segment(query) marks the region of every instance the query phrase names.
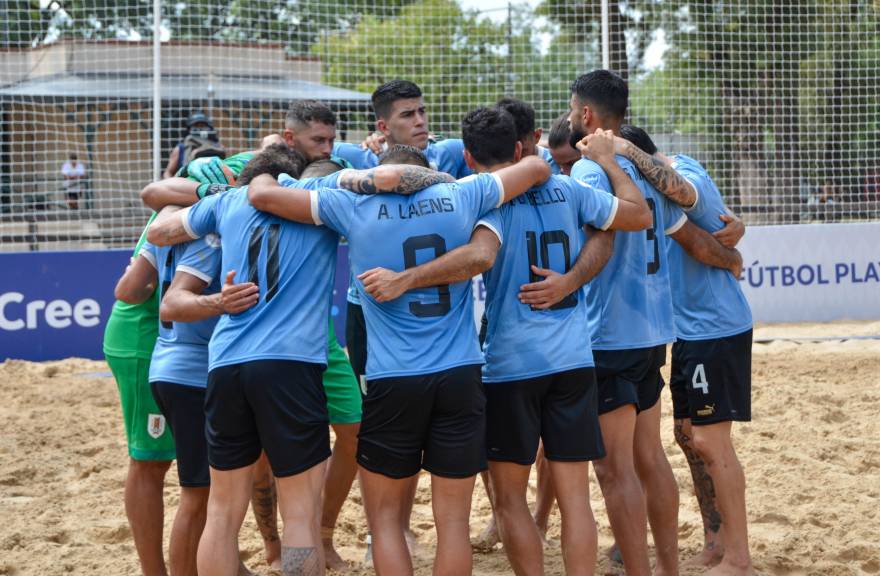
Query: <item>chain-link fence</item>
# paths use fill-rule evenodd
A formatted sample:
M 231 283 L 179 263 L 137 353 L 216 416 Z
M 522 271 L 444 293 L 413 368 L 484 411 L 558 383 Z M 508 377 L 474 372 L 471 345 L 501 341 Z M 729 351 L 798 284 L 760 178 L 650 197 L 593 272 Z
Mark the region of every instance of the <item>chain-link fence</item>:
M 154 142 L 163 168 L 184 134 L 186 118 L 196 110 L 209 116 L 227 151 L 252 149 L 263 135 L 281 130 L 290 100 L 321 98 L 340 115 L 339 138 L 358 142 L 373 126 L 368 95 L 382 82 L 395 78 L 411 79 L 423 87 L 432 133 L 456 138 L 460 119 L 470 109 L 509 95 L 531 102 L 544 129 L 567 108 L 570 82 L 579 74 L 605 64 L 628 79 L 631 87 L 630 121 L 649 130 L 663 151 L 688 153 L 707 165 L 732 208 L 752 224 L 870 220 L 880 218 L 880 19 L 876 2 L 851 0 L 760 1 L 658 0 L 599 1 L 547 0 L 516 3 L 488 0 L 322 0 L 38 1 L 0 0 L 0 246 L 5 250 L 92 248 L 129 246 L 147 217 L 137 193 L 154 175 Z M 154 125 L 154 111 L 161 110 L 157 131 Z

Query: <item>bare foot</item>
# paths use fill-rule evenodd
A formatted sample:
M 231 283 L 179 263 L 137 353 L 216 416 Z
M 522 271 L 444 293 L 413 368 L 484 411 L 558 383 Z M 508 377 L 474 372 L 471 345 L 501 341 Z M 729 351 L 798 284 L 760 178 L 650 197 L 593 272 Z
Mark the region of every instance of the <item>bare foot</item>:
M 717 547 L 705 547 L 700 553 L 688 559 L 682 563 L 682 568 L 703 566 L 708 568 L 717 565 L 723 559 L 723 548 Z
M 500 538 L 495 521 L 494 516 L 475 540 L 471 542 L 472 548 L 474 551 L 486 553 L 492 551 L 500 541 Z
M 273 570 L 281 571 L 282 568 L 281 563 L 281 546 L 280 539 L 273 540 L 264 540 L 264 546 L 267 565 Z
M 328 539 L 323 538 L 322 543 L 325 555 L 325 565 L 328 570 L 333 570 L 337 572 L 347 572 L 350 567 L 338 554 L 333 545 L 333 541 L 332 537 Z
M 750 561 L 739 563 L 734 562 L 724 558 L 719 564 L 705 573 L 708 576 L 755 576 L 755 571 Z

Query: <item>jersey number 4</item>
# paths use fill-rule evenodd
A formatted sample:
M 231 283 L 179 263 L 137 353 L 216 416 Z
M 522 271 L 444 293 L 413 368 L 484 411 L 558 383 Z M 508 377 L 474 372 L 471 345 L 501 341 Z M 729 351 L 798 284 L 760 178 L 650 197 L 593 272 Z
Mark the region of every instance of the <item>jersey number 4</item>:
M 403 244 L 404 265 L 407 269 L 417 266 L 417 250 L 434 249 L 434 259 L 446 254 L 446 246 L 445 239 L 437 233 L 410 237 Z M 451 310 L 451 299 L 449 285 L 438 285 L 437 289 L 439 301 L 435 303 L 424 303 L 416 301 L 409 301 L 410 312 L 417 317 L 434 317 L 446 315 Z
M 248 242 L 248 272 L 247 281 L 260 286 L 258 265 L 263 243 L 263 237 L 268 228 L 266 267 L 265 273 L 266 279 L 266 291 L 263 300 L 268 303 L 277 294 L 278 290 L 280 272 L 279 259 L 279 246 L 280 224 L 276 223 L 268 226 L 261 226 L 254 228 Z
M 703 394 L 708 394 L 708 389 L 709 387 L 706 375 L 704 364 L 701 363 L 696 366 L 692 378 L 692 385 L 695 390 L 697 389 L 701 390 Z
M 562 230 L 543 231 L 540 236 L 540 253 L 541 259 L 539 265 L 538 258 L 538 238 L 535 231 L 526 231 L 527 252 L 529 264 L 529 281 L 533 283 L 543 279 L 532 271 L 531 266 L 537 266 L 546 269 L 550 268 L 549 246 L 555 244 L 561 244 L 565 266 L 565 273 L 571 269 L 570 256 L 570 239 L 566 232 Z M 577 290 L 564 298 L 559 302 L 549 308 L 552 310 L 570 308 L 577 305 Z M 531 310 L 539 310 L 532 305 Z

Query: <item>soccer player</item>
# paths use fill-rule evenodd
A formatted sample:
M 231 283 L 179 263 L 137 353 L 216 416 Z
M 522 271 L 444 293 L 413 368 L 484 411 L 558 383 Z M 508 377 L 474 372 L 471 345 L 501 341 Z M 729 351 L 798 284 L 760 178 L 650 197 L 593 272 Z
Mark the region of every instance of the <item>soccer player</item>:
M 178 464 L 178 473 L 181 490 L 179 504 L 172 528 L 169 549 L 169 566 L 171 574 L 196 575 L 196 551 L 204 524 L 210 481 L 208 469 L 204 408 L 205 388 L 207 383 L 208 345 L 216 320 L 211 314 L 181 322 L 171 321 L 163 301 L 160 311 L 159 334 L 151 359 L 149 375 L 153 396 L 173 435 Z M 220 286 L 219 279 L 210 275 L 220 256 L 219 241 L 214 235 L 174 247 L 158 248 L 148 243 L 144 244 L 138 256 L 119 281 L 115 290 L 117 299 L 130 304 L 138 304 L 147 300 L 158 290 L 163 300 L 173 282 L 193 281 L 198 290 L 219 298 Z
M 599 394 L 600 425 L 608 456 L 595 462 L 595 470 L 606 501 L 609 518 L 628 575 L 646 575 L 650 572 L 646 544 L 645 500 L 657 554 L 656 575 L 678 573 L 677 519 L 678 489 L 660 439 L 660 392 L 664 384 L 659 370 L 665 362 L 666 345 L 675 339 L 665 236 L 671 236 L 704 263 L 739 271 L 743 263 L 738 253 L 722 246 L 706 232 L 689 223 L 680 208 L 654 189 L 626 158 L 617 156 L 617 162 L 641 190 L 653 215 L 653 225 L 644 232 L 617 233 L 614 252 L 608 264 L 589 286 L 587 298 Z M 625 81 L 608 70 L 597 70 L 580 76 L 571 86 L 570 117 L 572 143 L 600 128 L 618 133 L 627 109 L 628 87 Z M 610 191 L 610 181 L 600 165 L 584 157 L 572 167 L 572 177 L 601 190 Z
M 687 254 L 675 243 L 668 247 L 677 340 L 673 345 L 670 387 L 673 400 L 676 439 L 687 457 L 703 518 L 705 539 L 704 549 L 695 561 L 705 565 L 721 562 L 710 574 L 753 574 L 748 542 L 744 475 L 731 439 L 731 422 L 751 420 L 751 364 L 752 318 L 750 308 L 735 277 L 726 271 L 704 265 Z M 620 153 L 631 159 L 656 189 L 684 208 L 689 219 L 704 230 L 716 234 L 737 221 L 726 206 L 714 181 L 699 162 L 685 155 L 668 157 L 659 152 L 648 134 L 635 126 L 623 125 L 618 141 Z
M 246 187 L 210 196 L 195 205 L 157 220 L 150 229 L 149 238 L 159 245 L 178 243 L 213 232 L 221 234 L 222 268 L 259 286 L 259 302 L 250 310 L 237 316 L 224 315 L 218 323 L 210 345 L 210 368 L 206 401 L 209 459 L 212 483 L 206 527 L 198 548 L 199 572 L 222 575 L 235 573 L 237 535 L 247 506 L 254 463 L 264 449 L 277 480 L 281 515 L 285 525 L 282 540 L 282 569 L 285 574 L 322 574 L 325 567 L 319 529 L 325 461 L 330 454 L 326 399 L 320 379 L 326 360 L 327 323 L 338 235 L 325 229 L 299 225 L 264 213 L 249 205 Z M 366 172 L 344 171 L 338 175 L 339 184 L 366 192 L 397 190 L 449 179 L 444 175 L 409 166 L 379 168 Z M 239 178 L 246 183 L 245 173 L 298 176 L 305 160 L 285 145 L 274 145 L 257 155 Z
M 373 558 L 376 571 L 383 574 L 412 574 L 412 565 L 401 526 L 412 478 L 423 468 L 432 473 L 432 494 L 438 538 L 434 572 L 465 575 L 471 571 L 468 519 L 475 474 L 485 468 L 484 401 L 479 372 L 480 355 L 473 326 L 470 282 L 460 282 L 412 292 L 412 298 L 380 304 L 368 298 L 362 298 L 370 341 L 367 362 L 368 384 L 358 451 L 364 500 L 373 541 Z M 324 223 L 350 239 L 352 267 L 357 274 L 376 267 L 401 270 L 466 243 L 477 219 L 493 208 L 549 177 L 549 166 L 535 157 L 494 173 L 474 176 L 457 182 L 429 187 L 409 197 L 396 196 L 364 197 L 327 189 L 312 192 L 311 198 L 268 181 L 251 186 L 251 201 L 286 218 Z M 463 127 L 499 121 L 500 111 L 480 109 L 466 116 Z
M 570 175 L 573 166 L 581 157 L 580 152 L 570 144 L 569 112 L 566 112 L 561 115 L 553 122 L 548 138 L 548 148 L 554 160 L 559 167 L 561 174 Z
M 493 267 L 483 274 L 487 285 L 488 332 L 484 346 L 485 361 L 483 376 L 487 397 L 488 457 L 504 548 L 516 574 L 543 574 L 542 539 L 529 513 L 526 498 L 529 473 L 537 450 L 539 439 L 543 439 L 562 513 L 562 545 L 567 574 L 592 574 L 596 561 L 597 534 L 589 505 L 588 461 L 604 455 L 598 421 L 595 378 L 591 352 L 583 343 L 588 336 L 586 301 L 576 285 L 563 301 L 542 310 L 519 301 L 520 287 L 534 278 L 538 270 L 555 269 L 557 273 L 583 277 L 587 260 L 579 258 L 580 228 L 589 223 L 598 228 L 645 229 L 651 224 L 651 214 L 639 190 L 614 161 L 613 139 L 609 131 L 586 137 L 583 151 L 609 169 L 618 197 L 595 190 L 565 176 L 556 176 L 486 216 L 477 224 L 492 231 L 485 243 L 477 239 L 478 227 L 470 244 L 427 264 L 397 273 L 377 269 L 362 275 L 366 291 L 382 300 L 433 283 L 458 280 L 466 271 L 479 242 L 493 255 L 502 246 Z M 498 153 L 496 142 L 510 141 L 498 126 L 465 132 L 465 144 L 476 172 L 494 171 L 512 162 L 519 150 Z
M 174 442 L 161 411 L 154 400 L 149 383 L 150 360 L 158 334 L 159 294 L 155 291 L 140 304 L 128 304 L 120 300 L 116 300 L 105 329 L 103 347 L 105 357 L 118 386 L 128 446 L 129 464 L 125 484 L 125 508 L 142 571 L 145 576 L 164 576 L 166 572 L 162 543 L 163 539 L 164 510 L 163 489 L 165 475 L 175 457 Z M 138 256 L 146 240 L 146 227 L 135 247 L 133 260 Z

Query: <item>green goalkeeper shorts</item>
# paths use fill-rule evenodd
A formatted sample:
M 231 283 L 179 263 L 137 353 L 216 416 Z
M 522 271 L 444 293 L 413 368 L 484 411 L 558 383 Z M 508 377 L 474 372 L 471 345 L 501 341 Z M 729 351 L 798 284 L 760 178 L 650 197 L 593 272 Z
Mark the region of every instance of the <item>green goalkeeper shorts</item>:
M 337 340 L 332 319 L 329 322 L 327 368 L 323 375 L 323 383 L 327 400 L 329 419 L 331 424 L 348 424 L 360 422 L 362 413 L 362 399 L 358 383 L 353 372 L 347 356 Z
M 129 455 L 132 459 L 144 461 L 169 461 L 175 459 L 175 448 L 170 429 L 156 403 L 148 380 L 150 360 L 135 358 L 121 358 L 107 355 L 106 359 L 118 386 L 128 446 Z

